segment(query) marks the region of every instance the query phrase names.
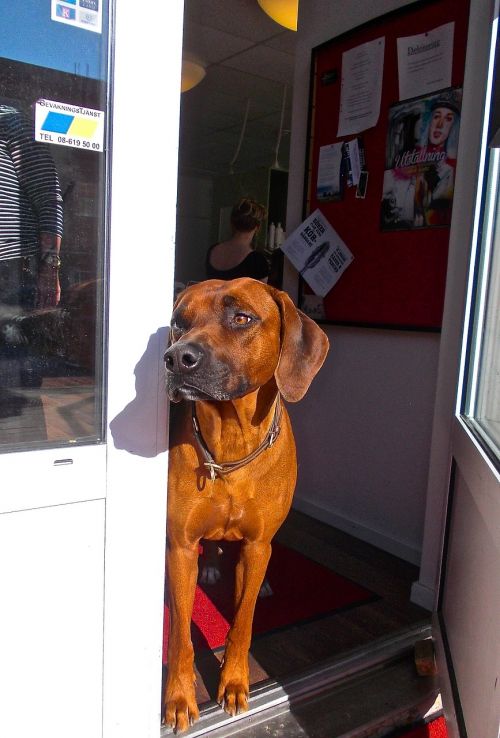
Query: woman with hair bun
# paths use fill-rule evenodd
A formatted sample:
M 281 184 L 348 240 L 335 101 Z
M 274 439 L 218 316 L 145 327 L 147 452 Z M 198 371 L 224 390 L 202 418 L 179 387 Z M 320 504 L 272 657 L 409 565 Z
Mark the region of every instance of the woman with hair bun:
M 269 265 L 265 256 L 253 248 L 254 238 L 267 214 L 266 208 L 252 199 L 244 197 L 232 208 L 231 217 L 232 236 L 227 240 L 217 243 L 209 248 L 206 259 L 206 272 L 207 278 L 229 280 L 241 277 L 250 277 L 266 282 L 269 274 Z

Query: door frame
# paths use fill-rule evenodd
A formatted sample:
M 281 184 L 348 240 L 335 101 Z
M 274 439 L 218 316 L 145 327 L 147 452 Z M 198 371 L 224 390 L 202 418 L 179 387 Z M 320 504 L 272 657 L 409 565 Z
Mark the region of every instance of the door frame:
M 106 505 L 103 736 L 138 737 L 159 736 L 161 699 L 167 451 L 167 401 L 164 389 L 162 358 L 173 297 L 183 4 L 183 0 L 152 0 L 145 13 L 128 0 L 114 0 L 114 60 L 112 64 L 112 150 L 109 285 L 109 329 L 107 471 L 107 496 Z

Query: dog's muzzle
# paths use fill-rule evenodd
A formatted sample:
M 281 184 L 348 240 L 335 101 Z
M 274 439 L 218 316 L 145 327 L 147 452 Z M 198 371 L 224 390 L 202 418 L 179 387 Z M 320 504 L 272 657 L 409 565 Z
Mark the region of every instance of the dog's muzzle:
M 202 389 L 207 379 L 202 376 L 205 365 L 205 353 L 201 346 L 193 342 L 186 342 L 178 341 L 169 347 L 164 354 L 164 360 L 166 376 L 166 386 L 169 397 L 173 402 L 178 402 L 182 399 L 202 399 L 211 395 Z
M 183 376 L 192 374 L 199 369 L 204 357 L 204 353 L 200 346 L 194 343 L 184 342 L 176 342 L 166 350 L 164 356 L 164 362 L 167 373 Z

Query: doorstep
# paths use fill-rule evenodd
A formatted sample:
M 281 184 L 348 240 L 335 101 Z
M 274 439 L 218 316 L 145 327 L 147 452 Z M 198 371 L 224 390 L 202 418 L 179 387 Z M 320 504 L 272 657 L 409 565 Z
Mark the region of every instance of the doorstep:
M 306 738 L 380 738 L 392 730 L 423 718 L 436 717 L 442 712 L 437 677 L 417 675 L 414 657 L 414 644 L 432 635 L 431 626 L 426 623 L 386 639 L 382 639 L 318 667 L 280 682 L 268 681 L 251 688 L 248 712 L 231 718 L 212 702 L 203 707 L 199 721 L 184 735 L 188 738 L 207 736 L 214 738 Z M 162 738 L 173 734 L 170 729 L 162 727 Z

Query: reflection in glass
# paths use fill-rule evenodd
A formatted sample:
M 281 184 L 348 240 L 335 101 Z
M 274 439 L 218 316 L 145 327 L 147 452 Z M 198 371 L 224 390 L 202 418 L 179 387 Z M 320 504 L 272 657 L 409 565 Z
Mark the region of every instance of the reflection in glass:
M 103 152 L 64 145 L 53 145 L 35 139 L 35 102 L 42 98 L 102 111 L 107 107 L 105 82 L 0 58 L 0 88 L 5 96 L 0 98 L 0 451 L 102 441 L 102 309 L 103 297 L 105 156 Z
M 466 414 L 497 459 L 500 460 L 500 252 L 500 149 L 492 148 L 490 153 L 488 182 L 482 232 L 482 247 L 475 306 L 475 327 L 469 372 L 469 379 L 467 395 Z

